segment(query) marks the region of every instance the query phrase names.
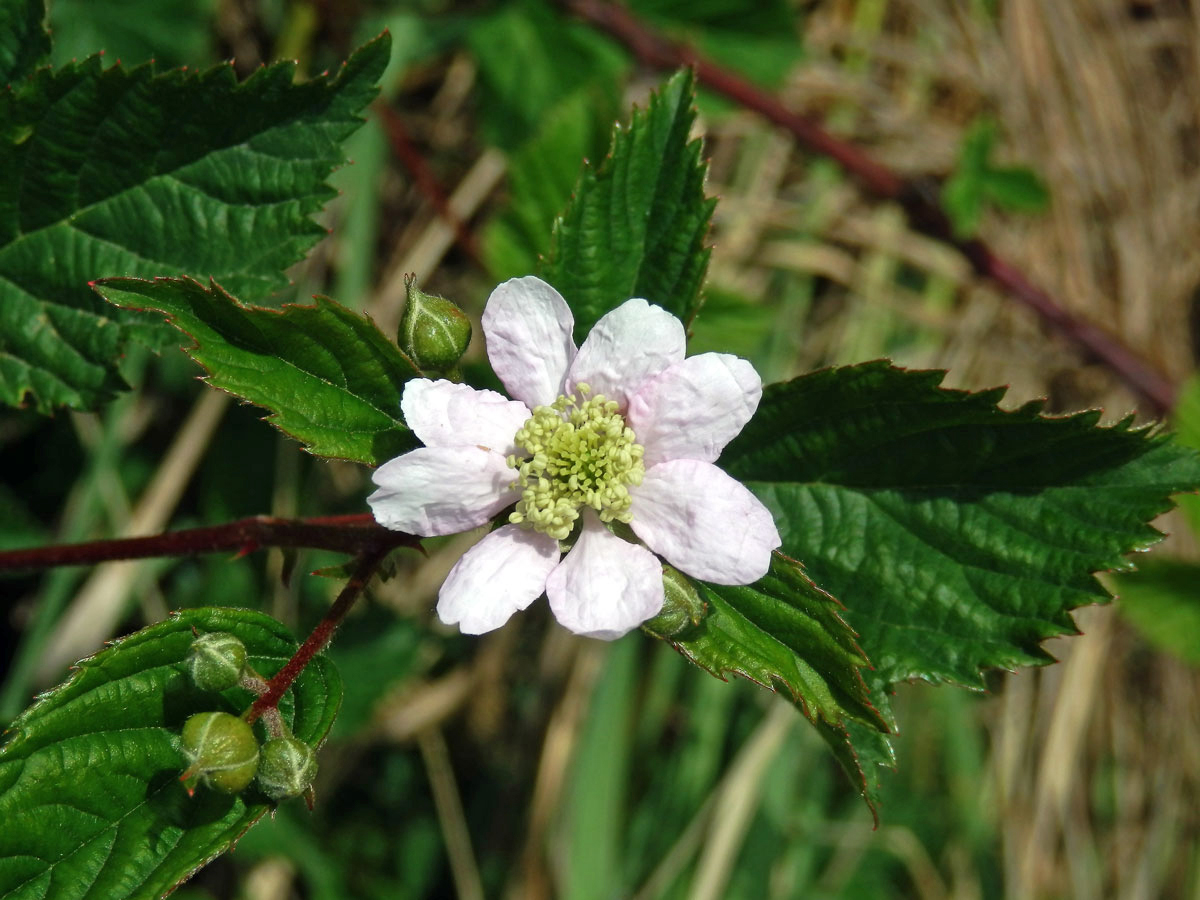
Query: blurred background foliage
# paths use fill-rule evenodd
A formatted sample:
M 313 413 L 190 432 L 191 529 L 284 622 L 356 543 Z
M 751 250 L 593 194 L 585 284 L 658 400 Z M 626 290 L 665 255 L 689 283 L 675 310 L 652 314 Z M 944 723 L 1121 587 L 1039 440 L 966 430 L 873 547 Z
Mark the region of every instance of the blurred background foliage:
M 1063 662 L 1043 670 L 992 674 L 987 695 L 915 686 L 899 691 L 898 772 L 886 777 L 879 829 L 824 747 L 789 706 L 749 683 L 719 683 L 637 633 L 611 646 L 569 636 L 538 606 L 481 640 L 442 628 L 431 613 L 438 584 L 474 535 L 429 541 L 427 558 L 409 553 L 345 625 L 331 652 L 347 683 L 345 706 L 322 757 L 316 811 L 292 802 L 176 895 L 257 900 L 415 897 L 1200 898 L 1200 612 L 1195 503 L 1160 526 L 1174 533 L 1164 560 L 1114 584 L 1127 601 L 1077 615 L 1084 636 L 1048 645 Z M 1108 327 L 1182 383 L 1195 367 L 1200 252 L 1200 9 L 1175 0 L 630 0 L 639 16 L 775 93 L 904 174 L 946 188 L 957 228 L 984 236 L 1077 313 Z M 339 64 L 354 46 L 386 27 L 395 43 L 381 98 L 334 179 L 341 193 L 322 216 L 332 236 L 295 269 L 286 295 L 244 299 L 272 305 L 324 292 L 395 331 L 407 272 L 477 316 L 496 281 L 534 270 L 584 158 L 601 159 L 612 124 L 664 77 L 548 0 L 52 0 L 56 62 L 103 50 L 110 62 L 205 66 L 230 57 L 244 76 L 268 59 L 297 58 L 300 78 Z M 950 386 L 1011 385 L 1008 404 L 1046 395 L 1057 412 L 1099 405 L 1115 420 L 1135 401 L 1106 370 L 1080 357 L 972 274 L 957 253 L 909 229 L 899 209 L 867 200 L 836 169 L 728 101 L 704 94 L 699 109 L 717 207 L 707 303 L 695 325 L 691 351 L 726 349 L 751 359 L 768 381 L 827 365 L 888 356 L 905 366 L 948 368 Z M 0 413 L 0 547 L 204 525 L 260 513 L 288 516 L 362 512 L 369 479 L 359 467 L 313 460 L 242 407 L 201 386 L 183 355 L 130 352 L 122 367 L 133 389 L 100 415 Z M 212 603 L 261 607 L 303 633 L 321 616 L 339 582 L 305 575 L 337 558 L 273 551 L 236 559 L 213 557 L 59 571 L 4 581 L 2 721 L 104 640 L 183 607 Z M 1200 388 L 1191 385 L 1176 415 L 1183 437 L 1200 447 Z

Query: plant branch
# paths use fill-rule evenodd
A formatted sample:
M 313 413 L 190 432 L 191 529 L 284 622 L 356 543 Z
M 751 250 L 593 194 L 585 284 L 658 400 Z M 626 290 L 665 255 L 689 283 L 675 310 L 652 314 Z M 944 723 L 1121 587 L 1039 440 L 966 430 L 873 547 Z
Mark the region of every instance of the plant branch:
M 247 722 L 252 723 L 267 711 L 276 708 L 283 695 L 315 655 L 328 644 L 337 628 L 353 606 L 377 568 L 393 547 L 388 544 L 379 542 L 360 553 L 352 575 L 325 616 L 282 669 L 267 681 L 268 689 L 255 700 L 245 716 Z
M 871 194 L 900 204 L 914 229 L 959 249 L 978 275 L 991 280 L 1017 301 L 1034 311 L 1044 322 L 1091 358 L 1104 364 L 1160 414 L 1172 409 L 1177 389 L 1167 377 L 1109 332 L 1067 311 L 1047 291 L 1037 286 L 1016 266 L 1002 259 L 982 240 L 957 238 L 933 191 L 928 190 L 921 181 L 905 179 L 858 148 L 830 134 L 815 120 L 791 111 L 773 95 L 700 55 L 694 48 L 671 40 L 652 29 L 624 7 L 606 0 L 561 0 L 565 8 L 626 46 L 642 63 L 667 70 L 691 65 L 699 82 L 788 131 L 801 145 L 838 163 Z
M 261 516 L 243 519 L 215 526 L 187 529 L 150 536 L 0 551 L 0 571 L 47 568 L 72 565 L 91 565 L 106 561 L 233 551 L 243 555 L 264 547 L 312 548 L 359 554 L 366 548 L 382 548 L 386 551 L 402 546 L 419 547 L 419 539 L 412 535 L 388 530 L 377 524 L 369 513 L 360 514 L 291 520 Z

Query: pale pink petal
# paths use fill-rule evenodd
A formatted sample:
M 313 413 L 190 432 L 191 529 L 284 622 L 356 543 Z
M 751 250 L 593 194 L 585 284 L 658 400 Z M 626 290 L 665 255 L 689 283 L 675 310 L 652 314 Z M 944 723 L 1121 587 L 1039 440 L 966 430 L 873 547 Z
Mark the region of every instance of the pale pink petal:
M 570 309 L 560 294 L 548 284 L 533 276 L 510 279 L 498 286 L 489 297 L 482 318 L 488 356 L 493 368 L 510 395 L 530 408 L 551 404 L 562 391 L 563 380 L 576 351 L 572 336 L 574 321 Z
M 412 379 L 405 386 L 401 406 L 407 425 L 427 447 L 476 446 L 486 450 L 494 450 L 506 456 L 516 451 L 512 440 L 516 433 L 530 417 L 530 411 L 521 402 L 509 400 L 495 391 L 477 389 L 445 380 Z
M 742 429 L 756 410 L 762 394 L 762 382 L 751 363 L 730 354 L 704 353 L 674 364 L 643 385 L 631 399 L 626 419 L 645 451 L 644 462 L 647 468 L 665 460 L 683 458 L 714 462 L 724 448 Z
M 546 592 L 552 611 L 560 624 L 578 634 L 611 641 L 636 628 L 661 610 L 664 596 L 661 563 L 644 548 L 620 539 L 607 530 L 594 516 L 587 514 L 577 543 L 546 580 Z
M 447 624 L 457 624 L 464 634 L 480 634 L 499 628 L 517 611 L 526 609 L 545 589 L 547 577 L 560 559 L 558 543 L 544 534 L 509 524 L 496 529 L 468 551 L 453 567 L 440 590 L 437 611 L 440 619 Z
M 711 463 L 682 459 L 659 463 L 646 471 L 642 484 L 631 489 L 633 518 L 630 526 L 648 547 L 687 575 L 718 584 L 736 585 L 753 583 L 767 573 L 772 552 L 782 542 L 770 512 L 747 488 Z
M 584 341 L 568 372 L 566 386 L 571 391 L 581 382 L 589 385 L 592 396 L 602 394 L 625 409 L 630 398 L 644 382 L 684 358 L 686 338 L 682 322 L 670 313 L 641 299 L 632 299 L 601 317 Z
M 475 447 L 419 448 L 383 464 L 371 476 L 379 488 L 367 498 L 377 521 L 386 528 L 423 536 L 446 535 L 471 529 L 485 523 L 506 506 L 515 502 L 519 495 L 510 488 L 517 475 L 500 453 L 485 451 Z

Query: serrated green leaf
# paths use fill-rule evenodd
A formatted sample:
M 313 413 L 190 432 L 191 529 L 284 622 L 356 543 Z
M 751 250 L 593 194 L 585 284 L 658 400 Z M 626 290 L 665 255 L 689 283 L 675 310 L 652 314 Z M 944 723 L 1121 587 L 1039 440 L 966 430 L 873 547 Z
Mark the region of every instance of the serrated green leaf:
M 1138 563 L 1138 572 L 1109 576 L 1114 592 L 1119 599 L 1118 608 L 1150 643 L 1194 665 L 1200 665 L 1200 565 L 1191 562 L 1149 559 Z
M 1039 645 L 1044 639 L 1074 631 L 1068 610 L 1109 598 L 1092 573 L 1131 568 L 1124 554 L 1154 545 L 1162 535 L 1147 523 L 1170 506 L 1169 494 L 1200 487 L 1200 456 L 1150 431 L 1132 429 L 1129 420 L 1101 429 L 1097 410 L 1053 419 L 1042 415 L 1039 401 L 1008 412 L 996 407 L 1004 389 L 970 393 L 939 388 L 942 372 L 907 371 L 876 362 L 818 372 L 768 388 L 753 420 L 724 452 L 720 464 L 750 487 L 774 512 L 786 553 L 802 561 L 811 577 L 845 604 L 848 618 L 874 666 L 872 689 L 912 678 L 982 687 L 980 669 L 1043 664 L 1050 659 Z
M 700 291 L 709 255 L 704 244 L 715 202 L 704 195 L 705 164 L 701 158 L 701 142 L 688 137 L 694 118 L 694 84 L 690 69 L 677 73 L 651 99 L 647 110 L 635 110 L 629 127 L 615 129 L 610 154 L 597 169 L 586 166 L 571 201 L 555 225 L 550 254 L 544 272 L 545 279 L 559 290 L 574 311 L 576 341 L 581 341 L 598 318 L 631 297 L 643 298 L 690 322 L 701 305 Z
M 208 383 L 271 411 L 268 421 L 303 444 L 314 455 L 376 465 L 415 447 L 418 443 L 404 423 L 399 405 L 405 381 L 420 375 L 418 368 L 367 317 L 320 296 L 312 306 L 288 305 L 279 310 L 242 305 L 214 283 L 207 288 L 189 279 L 157 279 L 153 281 L 118 278 L 99 281 L 95 289 L 110 302 L 127 309 L 156 310 L 167 315 L 172 324 L 195 340 L 184 351 L 209 371 Z
M 184 721 L 195 712 L 217 709 L 239 714 L 254 698 L 237 687 L 218 695 L 198 690 L 189 679 L 184 661 L 195 630 L 233 632 L 245 643 L 253 666 L 267 677 L 281 668 L 298 646 L 282 624 L 256 611 L 209 607 L 185 611 L 123 639 L 83 662 L 68 682 L 46 694 L 16 720 L 0 755 L 0 898 L 40 898 L 59 900 L 94 897 L 116 900 L 159 897 L 224 851 L 272 806 L 253 789 L 232 797 L 202 788 L 190 799 L 178 779 L 184 765 L 177 738 Z M 297 680 L 279 708 L 298 738 L 317 746 L 328 732 L 341 699 L 341 682 L 332 664 L 319 655 Z
M 896 682 L 919 679 L 982 688 L 981 669 L 1043 664 L 1052 660 L 1039 644 L 1048 637 L 1074 632 L 1070 609 L 1109 599 L 1093 573 L 1132 568 L 1125 555 L 1162 539 L 1148 521 L 1170 507 L 1169 494 L 1200 488 L 1200 456 L 1147 429 L 1134 430 L 1129 419 L 1102 429 L 1097 410 L 1056 418 L 1043 416 L 1040 401 L 1007 412 L 996 407 L 1004 389 L 970 393 L 940 388 L 943 372 L 904 371 L 882 361 L 817 372 L 767 388 L 755 417 L 723 453 L 719 463 L 748 486 L 773 512 L 783 540 L 782 551 L 802 562 L 808 575 L 845 605 L 845 616 L 874 668 L 866 675 L 872 701 L 892 726 L 886 695 Z M 886 739 L 872 738 L 870 747 L 856 747 L 863 761 L 886 760 Z
M 692 662 L 722 679 L 734 673 L 781 693 L 794 702 L 831 745 L 842 764 L 861 783 L 864 776 L 857 768 L 847 735 L 848 721 L 857 720 L 867 731 L 886 727 L 870 700 L 860 670 L 869 663 L 856 643 L 854 633 L 842 618 L 840 604 L 812 582 L 796 562 L 775 554 L 768 575 L 752 585 L 730 586 L 691 580 L 708 609 L 699 622 L 671 633 L 657 633 L 648 622 L 647 630 L 670 643 Z
M 98 56 L 56 71 L 44 68 L 12 91 L 0 94 L 0 401 L 13 405 L 29 401 L 42 413 L 60 405 L 93 409 L 122 384 L 115 367 L 125 341 L 135 337 L 154 344 L 170 333 L 142 316 L 117 314 L 86 287 L 89 281 L 106 276 L 196 275 L 215 278 L 239 295 L 259 300 L 286 284 L 282 272 L 325 234 L 311 217 L 332 194 L 324 180 L 343 157 L 338 145 L 362 122 L 358 115 L 375 94 L 375 85 L 389 55 L 386 35 L 358 50 L 338 74 L 293 85 L 293 63 L 269 65 L 239 85 L 229 65 L 194 74 L 179 70 L 156 74 L 154 66 L 102 68 Z
M 8 84 L 24 78 L 49 56 L 51 47 L 49 35 L 44 25 L 45 9 L 43 0 L 0 0 L 0 91 Z

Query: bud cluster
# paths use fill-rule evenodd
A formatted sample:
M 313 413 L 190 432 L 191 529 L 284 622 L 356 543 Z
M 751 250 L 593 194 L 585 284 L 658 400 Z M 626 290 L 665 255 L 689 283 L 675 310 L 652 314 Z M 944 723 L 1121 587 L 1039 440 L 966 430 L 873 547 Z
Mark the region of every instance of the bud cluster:
M 243 718 L 221 711 L 194 713 L 183 725 L 180 745 L 188 765 L 180 779 L 191 794 L 198 784 L 228 794 L 240 793 L 253 783 L 270 799 L 277 801 L 309 793 L 317 771 L 315 752 L 308 744 L 292 736 L 278 715 L 263 718 L 270 736 L 261 746 L 252 726 Z M 260 692 L 267 682 L 249 665 L 244 644 L 234 635 L 227 633 L 211 633 L 196 636 L 187 656 L 188 671 L 195 685 L 205 691 L 219 692 L 238 685 Z

